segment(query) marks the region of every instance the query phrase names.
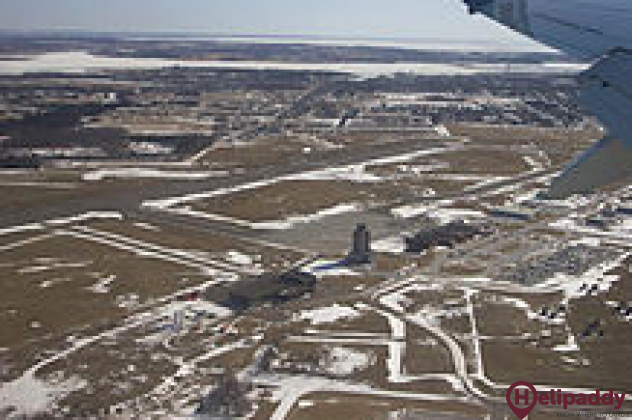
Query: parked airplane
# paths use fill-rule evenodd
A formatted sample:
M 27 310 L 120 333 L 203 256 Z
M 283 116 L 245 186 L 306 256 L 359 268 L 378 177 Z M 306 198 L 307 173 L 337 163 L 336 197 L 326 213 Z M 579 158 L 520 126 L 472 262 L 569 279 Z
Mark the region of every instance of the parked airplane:
M 632 0 L 464 0 L 472 14 L 480 13 L 516 31 L 552 47 L 591 62 L 592 66 L 579 76 L 581 88 L 581 104 L 586 111 L 600 119 L 607 130 L 606 136 L 566 169 L 551 185 L 548 196 L 552 198 L 563 198 L 573 194 L 588 192 L 632 175 Z

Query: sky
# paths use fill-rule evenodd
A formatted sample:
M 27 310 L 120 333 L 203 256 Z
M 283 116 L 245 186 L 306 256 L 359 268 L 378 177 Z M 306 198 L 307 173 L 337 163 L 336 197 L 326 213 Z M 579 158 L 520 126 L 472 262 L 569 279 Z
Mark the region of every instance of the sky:
M 300 35 L 338 37 L 474 40 L 526 43 L 522 38 L 480 17 L 469 17 L 461 0 L 0 0 L 0 30 L 81 30 L 125 32 L 191 32 L 215 34 L 272 35 Z

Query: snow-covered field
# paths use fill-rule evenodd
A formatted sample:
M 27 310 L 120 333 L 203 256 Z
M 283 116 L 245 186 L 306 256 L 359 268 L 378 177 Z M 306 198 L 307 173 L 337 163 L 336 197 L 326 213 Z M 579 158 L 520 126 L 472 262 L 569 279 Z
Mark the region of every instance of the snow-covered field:
M 74 391 L 81 389 L 87 385 L 87 383 L 78 378 L 65 378 L 59 377 L 55 378 L 43 379 L 37 378 L 33 375 L 25 375 L 17 380 L 2 384 L 0 384 L 0 411 L 4 408 L 13 407 L 12 417 L 22 415 L 26 416 L 35 415 L 46 412 L 54 407 L 55 402 Z
M 309 321 L 312 325 L 316 325 L 332 323 L 345 319 L 353 319 L 360 316 L 360 313 L 356 308 L 336 304 L 330 307 L 326 307 L 302 312 L 298 315 L 298 319 Z
M 373 358 L 370 354 L 343 347 L 332 347 L 328 355 L 328 359 L 325 366 L 326 371 L 337 376 L 347 376 L 359 370 L 362 370 L 369 366 Z
M 505 71 L 505 64 L 472 64 L 465 66 L 435 63 L 395 63 L 391 64 L 361 63 L 295 63 L 244 61 L 188 61 L 151 58 L 122 58 L 95 56 L 85 52 L 69 52 L 65 53 L 49 53 L 22 60 L 0 61 L 0 74 L 9 75 L 17 75 L 46 72 L 63 73 L 84 73 L 92 71 L 123 69 L 157 69 L 175 67 L 206 68 L 224 68 L 262 70 L 292 70 L 341 72 L 350 73 L 365 77 L 401 73 L 411 73 L 429 75 L 467 75 Z M 575 72 L 582 70 L 585 66 L 552 63 L 543 65 L 515 65 L 511 67 L 516 71 L 538 72 L 542 73 Z

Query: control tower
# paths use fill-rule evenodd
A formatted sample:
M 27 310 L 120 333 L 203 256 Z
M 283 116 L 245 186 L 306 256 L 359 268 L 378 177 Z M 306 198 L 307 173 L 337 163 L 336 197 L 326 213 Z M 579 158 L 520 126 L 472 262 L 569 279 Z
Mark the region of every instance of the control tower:
M 347 261 L 351 264 L 370 264 L 372 259 L 371 257 L 370 232 L 365 224 L 358 224 L 353 234 L 353 242 L 352 249 L 348 256 Z

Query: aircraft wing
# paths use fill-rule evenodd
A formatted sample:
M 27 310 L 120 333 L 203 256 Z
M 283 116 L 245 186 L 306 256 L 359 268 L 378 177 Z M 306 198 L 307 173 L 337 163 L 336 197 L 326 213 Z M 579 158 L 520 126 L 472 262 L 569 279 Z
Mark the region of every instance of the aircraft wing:
M 599 187 L 632 175 L 632 0 L 464 0 L 472 13 L 480 13 L 514 30 L 545 44 L 586 60 L 592 61 L 594 66 L 580 75 L 581 101 L 584 109 L 601 120 L 608 131 L 607 136 L 566 169 L 561 176 L 552 183 L 549 195 L 553 198 L 561 198 L 578 193 L 590 192 Z

